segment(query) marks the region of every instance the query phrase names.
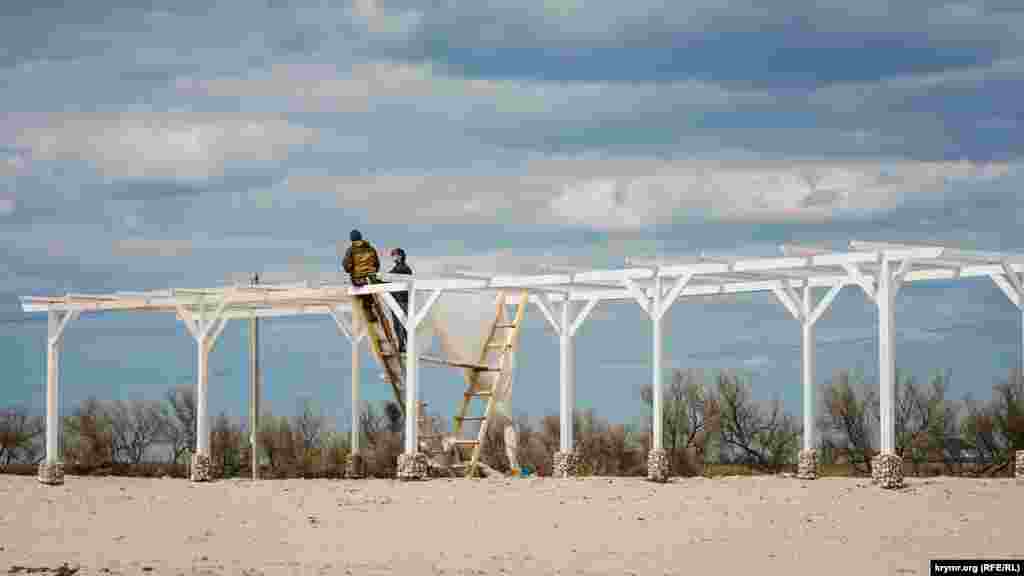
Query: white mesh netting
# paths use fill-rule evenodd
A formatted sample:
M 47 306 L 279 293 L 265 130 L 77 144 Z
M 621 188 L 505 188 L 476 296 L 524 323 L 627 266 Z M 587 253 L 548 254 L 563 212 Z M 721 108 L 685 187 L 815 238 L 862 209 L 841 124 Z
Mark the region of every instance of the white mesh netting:
M 485 340 L 498 311 L 495 294 L 453 293 L 443 293 L 435 304 L 429 316 L 432 336 L 436 336 L 434 341 L 437 345 L 437 355 L 449 361 L 462 363 L 494 365 L 498 360 L 495 350 L 490 351 L 487 357 L 483 356 Z M 511 400 L 512 386 L 512 378 L 506 378 L 495 391 L 496 408 L 500 413 L 507 414 Z M 498 372 L 482 372 L 478 378 L 482 387 L 489 388 L 493 386 L 497 377 Z

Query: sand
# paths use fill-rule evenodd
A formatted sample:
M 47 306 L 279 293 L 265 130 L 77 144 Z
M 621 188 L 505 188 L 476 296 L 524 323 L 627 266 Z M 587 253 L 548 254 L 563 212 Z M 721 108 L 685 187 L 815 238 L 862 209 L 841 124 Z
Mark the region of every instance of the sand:
M 639 479 L 590 479 L 440 480 L 412 483 L 383 480 L 281 480 L 267 481 L 225 480 L 203 485 L 177 479 L 67 477 L 64 486 L 48 487 L 24 476 L 0 476 L 0 563 L 8 574 L 20 567 L 55 569 L 65 563 L 79 575 L 276 574 L 657 574 L 928 574 L 928 558 L 1024 558 L 1024 486 L 1011 479 L 908 478 L 904 490 L 886 492 L 865 479 L 825 478 L 807 482 L 788 477 L 686 478 L 662 486 Z

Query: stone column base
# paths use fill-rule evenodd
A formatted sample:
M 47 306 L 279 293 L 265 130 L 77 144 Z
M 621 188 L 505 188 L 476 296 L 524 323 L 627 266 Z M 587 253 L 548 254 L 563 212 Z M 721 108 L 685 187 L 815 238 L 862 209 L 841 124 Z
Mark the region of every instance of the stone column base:
M 648 479 L 655 482 L 659 482 L 663 483 L 668 481 L 671 473 L 671 469 L 666 450 L 650 450 L 648 456 L 648 462 L 647 466 L 648 472 Z
M 208 482 L 214 480 L 214 474 L 210 457 L 206 454 L 196 453 L 192 455 L 191 466 L 191 482 Z
M 345 473 L 345 477 L 352 479 L 361 479 L 366 477 L 366 464 L 362 454 L 351 454 L 346 458 Z
M 812 480 L 817 478 L 818 468 L 817 451 L 814 449 L 800 451 L 798 457 L 797 478 L 805 480 Z
M 397 477 L 402 480 L 421 480 L 428 477 L 429 469 L 429 459 L 424 453 L 417 452 L 412 454 L 403 453 L 398 456 L 397 467 Z
M 1019 481 L 1024 481 L 1024 450 L 1019 450 L 1015 452 L 1015 478 Z
M 579 472 L 579 454 L 575 452 L 563 452 L 559 451 L 554 454 L 553 459 L 553 475 L 557 478 L 568 478 L 578 476 Z
M 44 461 L 38 465 L 38 474 L 37 478 L 40 483 L 50 485 L 62 485 L 64 482 L 64 474 L 63 463 L 59 462 L 53 463 L 48 463 Z
M 872 459 L 872 482 L 879 485 L 885 489 L 896 489 L 903 487 L 903 475 L 902 458 L 894 454 L 880 454 Z

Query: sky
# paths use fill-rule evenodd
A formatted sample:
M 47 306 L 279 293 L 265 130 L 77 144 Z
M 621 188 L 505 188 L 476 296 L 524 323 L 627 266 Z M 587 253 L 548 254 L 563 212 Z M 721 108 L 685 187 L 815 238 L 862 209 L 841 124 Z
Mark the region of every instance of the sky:
M 1018 129 L 1024 110 L 1024 6 L 1015 0 L 923 1 L 692 0 L 679 2 L 550 0 L 259 2 L 230 0 L 114 1 L 76 5 L 48 2 L 0 4 L 0 367 L 0 405 L 22 404 L 42 412 L 45 386 L 45 317 L 21 314 L 15 295 L 211 286 L 239 273 L 261 271 L 267 276 L 338 269 L 338 247 L 355 227 L 382 250 L 403 246 L 415 271 L 430 271 L 454 263 L 493 271 L 543 261 L 591 267 L 621 266 L 625 257 L 719 253 L 777 256 L 780 243 L 807 242 L 845 249 L 850 240 L 941 242 L 965 248 L 1024 252 L 1017 224 L 1024 215 L 1024 132 Z M 901 291 L 897 306 L 897 365 L 924 381 L 936 370 L 952 370 L 954 396 L 989 397 L 992 384 L 1020 362 L 1021 316 L 990 280 L 912 284 Z M 679 302 L 670 313 L 666 355 L 669 367 L 746 370 L 758 399 L 781 398 L 793 414 L 800 411 L 800 327 L 771 295 Z M 195 382 L 195 349 L 183 326 L 168 315 L 84 316 L 67 329 L 61 370 L 62 410 L 91 395 L 111 399 L 159 398 L 169 386 Z M 262 323 L 267 404 L 278 413 L 293 413 L 301 398 L 312 397 L 341 428 L 349 409 L 349 346 L 328 318 L 271 319 Z M 621 422 L 643 414 L 638 387 L 650 381 L 650 325 L 635 303 L 600 304 L 577 337 L 578 405 Z M 877 375 L 876 313 L 861 293 L 848 286 L 817 326 L 818 384 L 845 367 Z M 558 412 L 558 342 L 535 309 L 529 310 L 516 382 L 516 407 L 535 416 Z M 243 416 L 247 405 L 246 326 L 235 321 L 223 333 L 211 363 L 211 411 Z M 461 392 L 460 374 L 423 367 L 423 395 L 433 408 L 450 415 Z M 366 356 L 364 398 L 383 399 L 389 393 Z

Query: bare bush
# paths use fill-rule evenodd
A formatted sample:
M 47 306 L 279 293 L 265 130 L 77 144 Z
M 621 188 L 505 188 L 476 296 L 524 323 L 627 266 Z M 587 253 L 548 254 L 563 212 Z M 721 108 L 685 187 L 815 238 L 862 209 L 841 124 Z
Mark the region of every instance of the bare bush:
M 739 451 L 739 460 L 757 468 L 776 471 L 796 458 L 799 438 L 799 429 L 794 418 L 783 412 L 780 400 L 776 399 L 766 407 L 759 406 L 751 399 L 749 386 L 736 375 L 723 371 L 718 374 L 717 396 L 720 408 L 720 436 L 723 443 Z
M 113 445 L 113 461 L 120 463 L 140 464 L 144 459 L 148 451 L 164 434 L 164 428 L 166 421 L 161 405 L 157 402 L 147 401 L 118 401 L 110 402 L 105 408 L 109 416 Z
M 320 411 L 315 411 L 313 402 L 307 399 L 301 402 L 299 410 L 294 420 L 295 444 L 298 450 L 297 456 L 299 468 L 304 476 L 311 476 L 319 473 L 321 466 L 322 443 L 325 432 L 325 419 Z
M 238 476 L 243 469 L 242 452 L 245 435 L 241 426 L 233 422 L 223 412 L 214 420 L 211 430 L 211 440 L 210 451 L 211 463 L 216 469 L 219 476 L 230 478 Z
M 112 466 L 114 459 L 114 442 L 110 417 L 101 402 L 91 396 L 74 409 L 73 414 L 65 419 L 64 459 L 72 468 L 77 467 L 87 472 L 102 467 Z
M 662 444 L 668 456 L 672 473 L 687 476 L 698 474 L 710 436 L 720 432 L 721 411 L 715 395 L 707 389 L 702 373 L 696 370 L 673 370 L 670 382 L 665 388 L 662 400 Z M 653 410 L 653 386 L 647 385 L 641 388 L 641 400 Z M 650 428 L 650 417 L 646 417 Z
M 822 418 L 822 425 L 826 432 L 834 432 L 830 441 L 834 447 L 836 460 L 846 460 L 858 473 L 871 474 L 871 459 L 875 453 L 870 430 L 879 409 L 873 407 L 878 401 L 876 393 L 861 382 L 851 382 L 850 371 L 839 371 L 834 380 L 826 383 L 823 396 L 825 408 Z
M 5 467 L 15 463 L 35 464 L 41 451 L 37 439 L 41 438 L 46 429 L 42 417 L 29 415 L 28 410 L 21 406 L 15 406 L 0 411 L 0 464 Z
M 168 409 L 164 415 L 163 436 L 161 440 L 167 443 L 170 448 L 170 462 L 178 463 L 186 452 L 195 448 L 196 416 L 195 387 L 186 385 L 168 390 L 166 398 Z
M 979 404 L 968 395 L 965 400 L 967 414 L 961 426 L 964 440 L 976 453 L 977 471 L 984 475 L 996 475 L 1008 472 L 1012 474 L 1015 450 L 1024 450 L 1024 380 L 1018 370 L 1014 370 L 1008 380 L 994 386 L 993 397 L 987 405 Z
M 267 458 L 270 472 L 274 477 L 282 478 L 294 475 L 298 467 L 298 452 L 290 421 L 285 417 L 276 417 L 268 412 L 261 417 L 258 434 L 259 444 Z

